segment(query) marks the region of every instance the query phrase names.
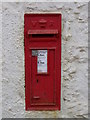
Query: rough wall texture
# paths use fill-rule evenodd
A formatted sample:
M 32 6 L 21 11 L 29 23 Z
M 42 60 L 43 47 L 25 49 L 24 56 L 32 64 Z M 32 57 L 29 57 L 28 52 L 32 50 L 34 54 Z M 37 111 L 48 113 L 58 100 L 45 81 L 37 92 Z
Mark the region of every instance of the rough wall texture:
M 2 117 L 5 118 L 14 117 L 12 118 L 21 117 L 32 117 L 59 118 L 65 118 L 76 117 L 74 118 L 81 117 L 87 117 L 88 111 L 88 3 L 76 3 L 78 2 L 72 3 L 20 3 L 16 2 L 18 3 L 3 3 L 2 7 L 3 11 L 2 20 L 3 24 L 2 22 L 3 31 L 2 29 L 3 45 L 3 72 L 2 70 L 3 77 L 2 88 L 3 92 L 2 99 L 3 97 L 2 112 Z M 63 21 L 62 26 L 62 47 L 63 45 L 62 52 L 62 110 L 60 111 L 30 111 L 26 112 L 25 109 L 25 92 L 24 85 L 25 87 L 24 60 L 24 13 L 26 13 L 27 12 L 61 12 L 63 16 L 62 21 Z
M 2 3 L 0 3 L 0 120 L 2 117 Z

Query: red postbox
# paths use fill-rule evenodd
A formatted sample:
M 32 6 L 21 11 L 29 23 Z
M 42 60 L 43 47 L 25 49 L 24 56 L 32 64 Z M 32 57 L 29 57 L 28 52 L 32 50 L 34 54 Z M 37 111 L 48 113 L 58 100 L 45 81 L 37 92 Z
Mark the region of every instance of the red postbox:
M 24 17 L 24 30 L 25 50 L 25 94 L 26 110 L 60 110 L 61 94 L 61 14 L 25 14 Z

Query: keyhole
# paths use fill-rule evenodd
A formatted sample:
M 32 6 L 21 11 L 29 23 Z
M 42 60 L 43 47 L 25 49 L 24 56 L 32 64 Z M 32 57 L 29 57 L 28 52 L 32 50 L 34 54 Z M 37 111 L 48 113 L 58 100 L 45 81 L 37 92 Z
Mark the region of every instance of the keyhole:
M 37 78 L 37 82 L 38 84 L 38 80 Z

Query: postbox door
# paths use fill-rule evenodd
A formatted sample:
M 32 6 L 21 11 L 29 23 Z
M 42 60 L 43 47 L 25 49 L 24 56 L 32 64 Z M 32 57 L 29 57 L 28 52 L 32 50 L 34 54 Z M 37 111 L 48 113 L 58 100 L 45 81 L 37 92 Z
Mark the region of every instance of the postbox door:
M 31 59 L 31 66 L 32 64 L 31 71 L 32 71 L 31 74 L 32 75 L 31 78 L 31 105 L 54 105 L 55 103 L 55 50 L 53 49 L 48 50 L 48 49 L 46 50 L 31 50 L 32 54 L 30 55 L 32 56 Z M 39 54 L 36 55 L 36 53 L 34 56 L 33 51 L 35 51 Z

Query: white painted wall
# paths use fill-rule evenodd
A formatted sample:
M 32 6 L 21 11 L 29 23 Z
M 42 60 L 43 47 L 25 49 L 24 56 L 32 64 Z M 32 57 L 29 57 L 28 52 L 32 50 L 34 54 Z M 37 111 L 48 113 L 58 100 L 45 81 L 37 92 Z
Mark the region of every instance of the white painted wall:
M 2 117 L 2 3 L 0 1 L 0 120 Z
M 2 3 L 2 36 L 2 51 L 3 55 L 2 72 L 3 79 L 2 84 L 2 117 L 5 118 L 20 118 L 24 117 L 27 118 L 31 118 L 35 117 L 39 118 L 43 117 L 48 118 L 70 118 L 75 117 L 73 118 L 82 117 L 87 117 L 88 111 L 88 3 L 81 2 L 81 3 L 74 2 L 70 3 L 54 3 L 56 2 L 50 3 L 26 3 L 28 2 L 16 3 L 12 2 L 10 3 Z M 25 84 L 24 57 L 24 14 L 27 12 L 61 12 L 63 17 L 62 22 L 63 20 L 62 29 L 62 47 L 63 45 L 62 52 L 62 110 L 60 111 L 30 111 L 26 112 L 25 109 Z

